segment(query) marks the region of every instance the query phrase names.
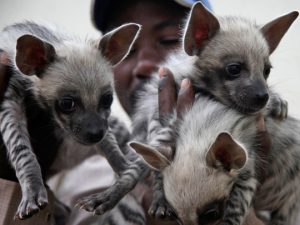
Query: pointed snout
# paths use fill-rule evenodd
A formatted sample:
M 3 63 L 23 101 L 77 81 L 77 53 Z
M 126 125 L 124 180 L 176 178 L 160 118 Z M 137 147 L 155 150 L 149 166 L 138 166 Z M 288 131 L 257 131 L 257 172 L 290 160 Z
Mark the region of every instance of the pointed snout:
M 95 144 L 101 141 L 105 135 L 107 131 L 108 127 L 108 124 L 107 119 L 101 117 L 100 115 L 96 114 L 91 114 L 84 119 L 81 126 L 82 127 L 81 134 L 80 134 L 82 141 L 86 144 Z
M 101 141 L 104 136 L 104 135 L 106 132 L 106 128 L 102 125 L 96 123 L 92 123 L 86 126 L 86 131 L 85 138 L 87 142 L 92 144 Z
M 264 107 L 267 103 L 269 99 L 269 95 L 267 91 L 268 90 L 263 89 L 265 90 L 258 90 L 256 91 L 255 100 L 256 104 L 261 107 Z
M 265 81 L 257 79 L 258 80 L 252 80 L 250 84 L 245 85 L 241 84 L 238 88 L 238 93 L 240 94 L 237 94 L 236 103 L 239 107 L 242 113 L 255 113 L 259 111 L 265 107 L 268 102 L 269 98 L 269 90 L 267 85 Z
M 264 107 L 267 103 L 269 99 L 268 87 L 267 86 L 265 80 L 259 79 L 256 80 L 255 79 L 252 85 L 252 89 L 253 93 L 252 94 L 252 99 L 253 97 L 252 103 L 255 108 L 260 108 L 260 109 Z

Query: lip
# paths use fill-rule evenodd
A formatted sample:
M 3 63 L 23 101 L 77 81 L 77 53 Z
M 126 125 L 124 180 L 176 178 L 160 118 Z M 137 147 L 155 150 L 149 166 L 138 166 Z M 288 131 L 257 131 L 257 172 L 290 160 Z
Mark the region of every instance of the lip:
M 262 107 L 248 107 L 235 103 L 237 102 L 232 102 L 233 104 L 232 108 L 233 108 L 240 112 L 240 113 L 247 114 L 255 114 L 257 113 L 265 107 L 266 106 Z

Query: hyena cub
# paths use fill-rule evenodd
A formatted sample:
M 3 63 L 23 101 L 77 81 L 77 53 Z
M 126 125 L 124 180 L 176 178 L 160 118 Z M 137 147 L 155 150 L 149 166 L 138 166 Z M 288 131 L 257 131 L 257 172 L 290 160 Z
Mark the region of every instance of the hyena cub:
M 131 165 L 120 151 L 115 139 L 110 130 L 108 122 L 113 95 L 113 77 L 112 66 L 121 61 L 128 53 L 141 27 L 136 24 L 126 24 L 106 34 L 99 40 L 84 40 L 69 35 L 53 26 L 37 24 L 32 22 L 25 22 L 6 27 L 0 34 L 0 49 L 7 53 L 13 72 L 1 106 L 0 121 L 2 149 L 6 147 L 8 159 L 15 172 L 10 169 L 9 163 L 1 164 L 0 177 L 7 179 L 13 179 L 14 172 L 22 190 L 22 199 L 17 211 L 16 216 L 21 219 L 29 217 L 47 205 L 47 194 L 42 177 L 48 177 L 49 169 L 58 152 L 71 147 L 75 155 L 88 152 L 95 149 L 100 150 L 108 160 L 113 168 L 120 176 L 120 180 L 124 179 L 121 173 L 127 171 Z M 101 209 L 114 206 L 112 199 L 119 200 L 113 197 L 102 201 L 107 204 Z M 122 191 L 118 191 L 120 196 L 126 195 Z M 125 181 L 136 183 L 132 178 Z M 6 161 L 1 153 L 2 161 Z
M 270 117 L 266 117 L 266 125 L 271 138 L 271 152 L 268 158 L 265 181 L 260 185 L 256 175 L 256 162 L 261 159 L 257 154 L 257 144 L 256 140 L 257 128 L 257 116 L 253 115 L 246 116 L 215 101 L 203 96 L 198 96 L 192 106 L 174 128 L 176 153 L 172 159 L 158 148 L 132 141 L 131 146 L 153 167 L 161 171 L 163 175 L 165 196 L 176 214 L 179 223 L 192 225 L 205 224 L 242 225 L 251 205 L 257 211 L 264 210 L 269 211 L 271 216 L 268 225 L 295 225 L 295 219 L 299 215 L 300 205 L 300 191 L 299 187 L 300 179 L 300 138 L 299 134 L 300 126 L 300 121 L 290 117 L 280 121 Z
M 262 111 L 267 115 L 272 115 L 278 118 L 287 117 L 287 104 L 276 95 L 270 91 L 266 82 L 271 70 L 271 64 L 269 58 L 270 54 L 274 51 L 282 38 L 298 15 L 298 12 L 292 12 L 276 19 L 263 26 L 259 26 L 243 18 L 231 17 L 225 17 L 217 18 L 200 3 L 195 3 L 189 15 L 186 25 L 183 38 L 183 49 L 171 55 L 163 66 L 169 68 L 173 73 L 178 85 L 185 78 L 189 78 L 196 90 L 209 96 L 225 105 L 242 113 L 248 115 Z M 133 132 L 135 140 L 147 143 L 155 147 L 159 147 L 166 146 L 173 134 L 168 134 L 167 129 L 161 129 L 161 124 L 158 118 L 157 87 L 150 83 L 140 94 L 133 120 L 134 127 Z M 165 208 L 154 201 L 152 212 L 158 216 L 165 214 L 164 210 L 157 210 Z M 154 105 L 150 112 L 149 105 Z M 172 155 L 172 148 L 169 148 L 170 155 Z

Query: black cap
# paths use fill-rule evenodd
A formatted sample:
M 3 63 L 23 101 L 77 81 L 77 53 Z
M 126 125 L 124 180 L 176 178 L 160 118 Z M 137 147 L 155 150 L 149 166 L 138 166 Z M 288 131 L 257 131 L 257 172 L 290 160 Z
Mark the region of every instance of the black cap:
M 91 10 L 91 17 L 93 25 L 99 30 L 103 32 L 105 31 L 107 23 L 107 19 L 111 11 L 112 7 L 115 7 L 112 5 L 118 4 L 118 1 L 127 1 L 125 0 L 94 0 L 92 1 Z M 189 8 L 191 8 L 194 2 L 198 1 L 200 0 L 174 0 L 174 2 L 182 6 Z M 212 9 L 210 5 L 209 0 L 201 0 L 201 1 L 208 9 Z M 165 0 L 160 0 L 163 1 Z
M 92 22 L 95 27 L 99 30 L 103 32 L 106 26 L 106 18 L 108 17 L 110 10 L 110 8 L 113 4 L 114 2 L 116 5 L 116 1 L 110 0 L 94 0 L 92 1 L 91 12 Z

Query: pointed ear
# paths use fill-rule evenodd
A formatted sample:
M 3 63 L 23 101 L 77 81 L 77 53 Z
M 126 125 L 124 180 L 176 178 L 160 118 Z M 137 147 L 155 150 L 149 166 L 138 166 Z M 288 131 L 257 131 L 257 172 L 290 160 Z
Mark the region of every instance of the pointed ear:
M 36 37 L 31 35 L 24 35 L 19 37 L 17 41 L 16 50 L 16 64 L 19 69 L 23 74 L 28 75 L 35 75 L 39 76 L 45 69 L 50 63 L 54 61 L 56 53 L 54 47 L 50 44 L 44 41 L 43 41 Z
M 129 143 L 129 146 L 135 150 L 138 154 L 140 154 L 150 167 L 156 170 L 162 170 L 166 167 L 170 165 L 171 162 L 162 154 L 157 150 L 148 145 L 133 141 Z
M 101 39 L 98 47 L 104 56 L 114 65 L 118 63 L 124 59 L 130 51 L 130 50 L 138 35 L 141 28 L 141 26 L 137 24 L 133 23 L 129 23 L 121 26 L 104 35 Z
M 219 134 L 215 141 L 210 148 L 206 156 L 206 161 L 209 166 L 218 168 L 220 166 L 224 169 L 229 172 L 232 170 L 237 170 L 242 168 L 245 164 L 247 160 L 247 154 L 243 147 L 234 141 L 230 134 L 226 133 L 222 133 L 220 134 Z
M 261 31 L 267 42 L 269 46 L 269 50 L 270 54 L 275 50 L 278 45 L 280 41 L 296 18 L 297 18 L 299 14 L 297 11 L 294 11 L 290 13 L 280 17 L 268 23 L 261 28 Z
M 216 17 L 200 2 L 193 4 L 188 21 L 184 37 L 184 49 L 187 54 L 191 56 L 199 54 L 199 53 L 205 45 L 216 33 L 220 29 L 220 25 Z

